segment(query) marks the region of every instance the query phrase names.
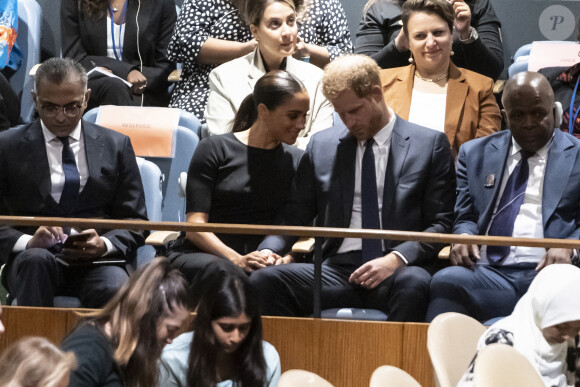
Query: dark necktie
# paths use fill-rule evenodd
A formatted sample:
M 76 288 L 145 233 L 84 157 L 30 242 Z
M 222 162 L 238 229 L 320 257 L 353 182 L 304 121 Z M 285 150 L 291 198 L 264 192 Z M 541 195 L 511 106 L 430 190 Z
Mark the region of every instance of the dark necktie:
M 69 144 L 69 137 L 57 137 L 63 143 L 62 158 L 62 166 L 65 176 L 65 180 L 59 204 L 65 208 L 69 208 L 77 198 L 80 185 L 80 177 L 73 152 Z
M 506 236 L 511 237 L 513 234 L 514 223 L 524 199 L 529 173 L 528 159 L 532 154 L 523 150 L 521 152 L 521 159 L 509 177 L 499 203 L 498 208 L 489 230 L 488 235 L 493 236 Z M 489 262 L 493 264 L 497 263 L 503 259 L 509 254 L 510 246 L 487 246 L 487 254 Z
M 376 177 L 374 154 L 372 147 L 375 139 L 371 139 L 367 140 L 362 162 L 361 181 L 362 229 L 380 229 L 380 222 L 378 204 L 378 199 Z M 362 251 L 363 263 L 383 255 L 382 246 L 382 241 L 379 239 L 362 239 Z

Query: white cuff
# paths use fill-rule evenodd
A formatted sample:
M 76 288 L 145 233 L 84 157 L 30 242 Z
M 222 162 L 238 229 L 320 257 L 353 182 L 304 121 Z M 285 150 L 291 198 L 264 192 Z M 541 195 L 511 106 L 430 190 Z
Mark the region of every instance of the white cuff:
M 117 252 L 117 250 L 116 248 L 109 239 L 105 237 L 101 237 L 101 238 L 104 242 L 107 248 L 107 251 L 102 255 L 103 257 L 112 255 L 113 254 Z
M 393 250 L 392 252 L 395 254 L 404 261 L 404 262 L 407 266 L 409 262 L 408 261 L 400 252 Z
M 34 236 L 26 234 L 23 234 L 16 242 L 13 247 L 12 252 L 15 253 L 19 253 L 25 250 L 28 243 L 32 238 Z

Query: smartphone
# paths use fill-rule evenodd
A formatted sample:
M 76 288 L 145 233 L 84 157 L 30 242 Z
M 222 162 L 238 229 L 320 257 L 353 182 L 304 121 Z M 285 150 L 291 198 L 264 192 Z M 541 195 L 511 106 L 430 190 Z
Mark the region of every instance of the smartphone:
M 74 248 L 76 247 L 72 244 L 75 242 L 85 242 L 89 240 L 91 236 L 91 233 L 80 233 L 76 234 L 68 235 L 67 239 L 65 241 L 62 245 L 63 248 Z

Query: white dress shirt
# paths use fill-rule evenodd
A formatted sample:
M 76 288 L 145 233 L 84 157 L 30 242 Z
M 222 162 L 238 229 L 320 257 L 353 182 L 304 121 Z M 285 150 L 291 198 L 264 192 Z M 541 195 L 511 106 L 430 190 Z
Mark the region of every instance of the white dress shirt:
M 41 119 L 41 124 L 49 166 L 51 181 L 51 195 L 56 202 L 59 203 L 65 180 L 65 176 L 62 164 L 62 154 L 63 144 L 46 126 Z M 79 120 L 77 126 L 69 136 L 69 144 L 74 154 L 75 160 L 80 177 L 79 193 L 82 191 L 89 177 L 89 173 L 84 143 L 84 138 L 82 135 L 82 120 Z M 25 234 L 20 237 L 15 244 L 12 251 L 16 253 L 24 251 L 32 236 Z M 107 253 L 104 255 L 108 255 L 116 250 L 112 243 L 107 238 L 102 237 L 107 247 Z M 79 233 L 76 230 L 72 229 L 71 234 Z
M 396 120 L 396 116 L 391 109 L 392 119 L 373 137 L 374 141 L 372 147 L 374 155 L 377 189 L 379 215 L 382 214 L 383 198 L 387 164 L 391 140 L 391 136 Z M 361 187 L 362 161 L 366 146 L 366 140 L 361 140 L 357 142 L 356 156 L 355 175 L 353 204 L 349 228 L 354 228 L 358 229 L 362 228 L 362 212 Z M 336 253 L 343 253 L 362 250 L 362 238 L 345 238 Z M 394 252 L 398 255 L 407 263 L 409 262 L 398 252 Z M 379 216 L 382 229 L 382 216 Z M 383 241 L 383 251 L 385 245 Z
M 65 175 L 62 166 L 62 156 L 63 144 L 45 125 L 41 119 L 41 124 L 44 138 L 51 178 L 51 194 L 55 202 L 59 203 L 65 180 Z M 81 135 L 81 120 L 77 126 L 69 136 L 69 145 L 74 154 L 77 167 L 80 177 L 79 193 L 84 187 L 88 178 L 88 169 L 84 144 L 84 139 Z
M 529 176 L 523 202 L 514 223 L 514 227 L 512 236 L 520 238 L 543 238 L 542 198 L 545 172 L 548 158 L 548 152 L 553 140 L 553 136 L 550 141 L 533 155 L 528 158 L 529 172 Z M 510 265 L 522 263 L 538 263 L 546 252 L 545 248 L 519 246 L 511 246 L 509 254 L 505 259 L 501 261 L 501 265 Z M 512 136 L 512 145 L 506 163 L 506 170 L 503 177 L 500 189 L 494 208 L 494 214 L 491 218 L 486 235 L 498 209 L 499 202 L 505 188 L 509 176 L 513 171 L 518 163 L 521 159 L 521 147 Z M 486 251 L 486 246 L 482 246 L 480 254 L 481 258 L 479 262 L 483 264 L 489 264 Z

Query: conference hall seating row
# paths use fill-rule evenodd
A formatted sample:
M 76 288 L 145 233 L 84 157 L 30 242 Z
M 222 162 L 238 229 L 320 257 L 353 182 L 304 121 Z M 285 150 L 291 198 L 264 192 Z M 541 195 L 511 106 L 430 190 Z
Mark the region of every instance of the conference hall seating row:
M 381 386 L 414 387 L 455 386 L 475 354 L 477 339 L 484 329 L 475 321 L 468 321 L 469 317 L 450 313 L 431 324 L 417 323 L 381 323 L 366 321 L 349 321 L 303 318 L 263 317 L 263 338 L 275 347 L 280 354 L 283 376 L 279 386 L 319 386 L 377 387 Z M 20 338 L 27 336 L 43 336 L 58 344 L 66 334 L 75 327 L 85 309 L 29 308 L 4 306 L 2 316 L 6 331 L 0 338 L 0 352 Z M 478 386 L 486 387 L 502 385 L 514 387 L 529 387 L 544 386 L 536 370 L 515 349 L 499 344 L 487 347 L 478 354 L 474 375 Z M 182 332 L 189 330 L 195 314 L 182 328 Z M 299 378 L 299 383 L 292 379 L 292 374 Z M 324 383 L 308 385 L 308 381 Z

